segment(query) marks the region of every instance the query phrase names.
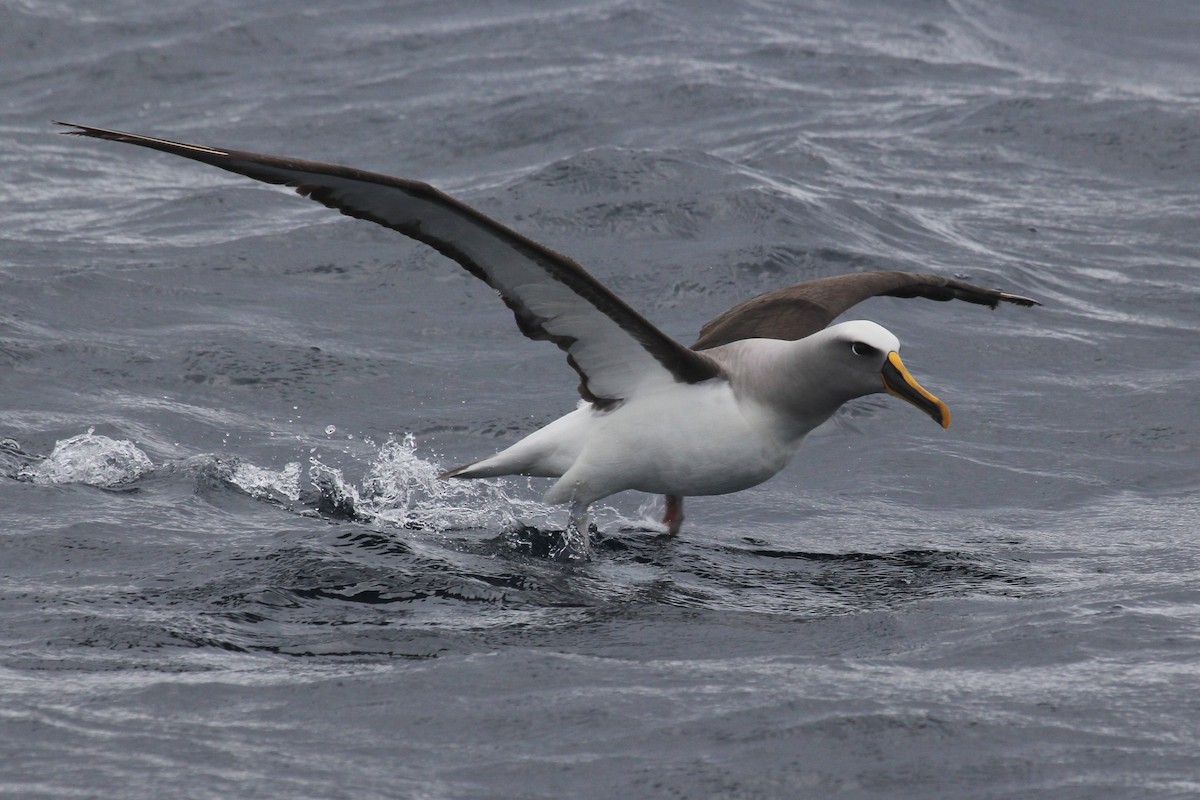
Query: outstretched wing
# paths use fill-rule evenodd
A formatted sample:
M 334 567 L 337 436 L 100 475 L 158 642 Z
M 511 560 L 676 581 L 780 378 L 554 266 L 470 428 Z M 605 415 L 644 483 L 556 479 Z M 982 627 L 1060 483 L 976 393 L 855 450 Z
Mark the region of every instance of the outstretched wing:
M 859 302 L 875 296 L 918 297 L 941 301 L 957 299 L 994 308 L 1002 301 L 1024 306 L 1041 305 L 1035 300 L 931 274 L 890 271 L 876 271 L 811 280 L 765 293 L 736 305 L 705 324 L 692 348 L 699 351 L 747 338 L 763 338 L 797 340 L 823 329 L 836 317 Z
M 603 407 L 612 407 L 651 381 L 697 383 L 723 374 L 712 360 L 687 348 L 663 333 L 568 257 L 539 244 L 427 184 L 331 164 L 188 144 L 106 129 L 59 122 L 74 128 L 70 134 L 134 144 L 188 158 L 266 182 L 294 187 L 298 193 L 345 214 L 386 226 L 436 249 L 497 290 L 514 315 L 521 332 L 533 339 L 551 341 L 567 353 L 569 362 L 581 378 L 579 389 L 583 398 Z

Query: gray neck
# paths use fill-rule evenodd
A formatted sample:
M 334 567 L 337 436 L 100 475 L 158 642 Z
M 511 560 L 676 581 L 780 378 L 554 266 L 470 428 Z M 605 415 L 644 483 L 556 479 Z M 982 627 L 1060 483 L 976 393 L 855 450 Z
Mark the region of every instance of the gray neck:
M 707 350 L 705 354 L 717 361 L 727 372 L 735 392 L 741 400 L 753 400 L 778 417 L 782 428 L 799 438 L 832 416 L 841 405 L 852 397 L 838 391 L 839 383 L 832 379 L 825 361 L 819 354 L 821 343 L 810 338 L 794 341 L 763 339 L 742 340 Z

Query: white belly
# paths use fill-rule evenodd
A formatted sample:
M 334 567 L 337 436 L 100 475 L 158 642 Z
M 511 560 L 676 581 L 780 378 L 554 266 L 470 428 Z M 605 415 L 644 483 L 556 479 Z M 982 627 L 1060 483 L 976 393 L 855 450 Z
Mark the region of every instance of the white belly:
M 801 440 L 781 441 L 768 413 L 757 405 L 739 403 L 728 383 L 713 382 L 690 386 L 681 386 L 626 403 L 607 414 L 582 409 L 574 413 L 591 415 L 578 457 L 546 496 L 547 502 L 563 502 L 573 499 L 589 502 L 619 491 L 630 489 L 653 493 L 687 496 L 721 494 L 745 489 L 769 478 L 789 463 Z

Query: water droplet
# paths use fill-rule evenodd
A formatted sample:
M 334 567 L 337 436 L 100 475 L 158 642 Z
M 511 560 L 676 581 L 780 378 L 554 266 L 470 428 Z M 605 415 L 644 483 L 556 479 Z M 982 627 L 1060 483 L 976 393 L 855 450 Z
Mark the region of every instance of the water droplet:
M 332 424 L 326 426 L 325 431 L 325 435 L 333 435 L 336 431 L 336 427 Z

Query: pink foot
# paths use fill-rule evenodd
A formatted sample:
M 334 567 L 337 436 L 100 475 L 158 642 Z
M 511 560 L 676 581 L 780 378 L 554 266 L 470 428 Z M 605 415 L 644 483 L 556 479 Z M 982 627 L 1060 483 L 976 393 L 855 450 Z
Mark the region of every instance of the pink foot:
M 673 536 L 677 535 L 684 519 L 683 508 L 683 497 L 675 495 L 665 495 L 665 513 L 662 521 L 668 528 L 668 535 Z

